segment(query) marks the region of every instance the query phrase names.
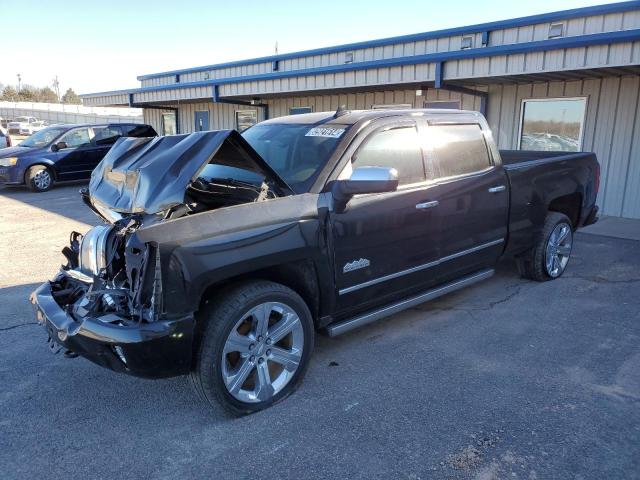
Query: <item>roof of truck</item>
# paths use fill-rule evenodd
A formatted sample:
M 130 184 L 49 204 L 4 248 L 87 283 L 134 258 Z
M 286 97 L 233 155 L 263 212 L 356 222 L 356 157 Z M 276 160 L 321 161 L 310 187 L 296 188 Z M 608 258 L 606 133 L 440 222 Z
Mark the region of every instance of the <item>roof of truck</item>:
M 285 116 L 274 118 L 260 123 L 265 124 L 305 124 L 310 125 L 317 124 L 328 125 L 332 124 L 347 125 L 352 125 L 360 121 L 393 116 L 427 116 L 432 115 L 436 116 L 449 115 L 478 115 L 477 111 L 448 109 L 373 109 L 371 110 L 345 110 L 341 115 L 335 118 L 336 111 L 324 112 L 318 112 Z

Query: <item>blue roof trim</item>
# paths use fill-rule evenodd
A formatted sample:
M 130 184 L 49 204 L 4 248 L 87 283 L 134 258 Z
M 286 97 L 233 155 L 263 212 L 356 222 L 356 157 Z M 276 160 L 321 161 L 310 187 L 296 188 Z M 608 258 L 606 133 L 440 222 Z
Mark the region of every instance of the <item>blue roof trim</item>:
M 331 65 L 322 67 L 227 78 L 214 79 L 195 82 L 146 87 L 141 88 L 79 95 L 84 98 L 113 95 L 177 89 L 238 83 L 254 81 L 315 75 L 320 74 L 354 71 L 414 64 L 437 63 L 455 60 L 525 53 L 530 52 L 608 44 L 640 40 L 640 29 L 601 33 L 571 37 L 567 37 L 514 44 L 478 48 L 456 51 L 442 52 L 346 64 Z
M 400 43 L 440 38 L 445 36 L 478 33 L 499 29 L 519 27 L 536 23 L 542 23 L 585 16 L 624 12 L 632 10 L 640 9 L 640 0 L 630 1 L 572 9 L 486 23 L 394 37 L 390 37 L 379 39 L 295 52 L 243 60 L 175 70 L 138 76 L 136 80 L 143 80 L 179 74 L 192 73 L 216 69 L 270 62 L 308 56 L 342 52 L 351 50 L 383 46 Z

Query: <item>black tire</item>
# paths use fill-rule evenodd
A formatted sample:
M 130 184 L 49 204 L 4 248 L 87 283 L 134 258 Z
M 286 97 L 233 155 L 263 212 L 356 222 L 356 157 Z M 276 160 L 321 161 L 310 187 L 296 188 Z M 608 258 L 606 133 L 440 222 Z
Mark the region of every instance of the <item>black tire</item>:
M 191 382 L 195 391 L 209 406 L 220 405 L 228 412 L 236 416 L 244 415 L 265 409 L 289 396 L 301 382 L 308 366 L 314 343 L 314 325 L 310 311 L 303 299 L 291 289 L 280 284 L 268 281 L 259 280 L 240 284 L 227 290 L 215 301 L 206 303 L 203 309 L 199 312 L 197 320 L 202 326 L 202 335 L 194 357 L 194 367 L 191 373 Z M 223 378 L 223 361 L 228 362 L 223 355 L 225 344 L 234 327 L 253 308 L 266 302 L 278 302 L 284 304 L 295 312 L 300 320 L 303 334 L 303 347 L 298 367 L 283 388 L 265 401 L 244 402 L 240 400 L 230 393 Z M 257 375 L 258 367 L 253 367 L 252 374 Z
M 53 175 L 50 169 L 43 165 L 34 165 L 28 169 L 25 175 L 25 183 L 31 191 L 38 192 L 44 192 L 50 189 L 53 184 Z
M 557 275 L 551 275 L 548 270 L 546 264 L 546 253 L 550 238 L 556 227 L 562 224 L 568 225 L 569 229 L 569 234 L 572 240 L 573 227 L 571 220 L 564 214 L 556 212 L 548 212 L 544 225 L 532 249 L 517 260 L 518 270 L 522 277 L 541 282 L 546 281 L 553 280 L 560 277 L 564 272 L 566 268 L 566 264 Z M 566 257 L 568 262 L 569 256 Z

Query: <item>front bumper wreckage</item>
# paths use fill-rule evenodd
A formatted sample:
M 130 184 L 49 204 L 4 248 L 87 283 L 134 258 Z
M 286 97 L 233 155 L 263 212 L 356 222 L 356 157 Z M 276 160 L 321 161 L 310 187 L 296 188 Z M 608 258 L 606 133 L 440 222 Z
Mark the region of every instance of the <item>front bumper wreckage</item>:
M 50 282 L 44 283 L 31 294 L 30 299 L 35 311 L 36 321 L 45 328 L 50 338 L 49 343 L 54 342 L 63 348 L 108 369 L 141 377 L 154 378 L 169 377 L 188 373 L 191 365 L 193 335 L 195 322 L 192 315 L 176 319 L 167 319 L 146 323 L 139 323 L 132 325 L 124 318 L 120 322 L 115 314 L 106 314 L 102 316 L 76 318 L 57 303 L 52 293 L 52 284 L 59 280 L 60 276 Z

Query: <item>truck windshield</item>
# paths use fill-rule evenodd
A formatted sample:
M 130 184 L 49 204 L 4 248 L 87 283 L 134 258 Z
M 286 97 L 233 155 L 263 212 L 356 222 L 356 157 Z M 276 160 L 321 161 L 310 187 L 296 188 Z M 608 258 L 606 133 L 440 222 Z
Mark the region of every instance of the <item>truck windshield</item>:
M 304 124 L 284 124 L 276 124 L 256 125 L 243 132 L 243 136 L 257 152 L 285 181 L 297 193 L 303 193 L 307 191 L 336 148 L 341 138 L 350 126 L 346 125 L 332 125 L 327 127 Z
M 20 147 L 43 147 L 48 145 L 60 135 L 68 129 L 62 128 L 58 128 L 50 127 L 39 131 L 35 133 L 28 138 L 21 142 Z

